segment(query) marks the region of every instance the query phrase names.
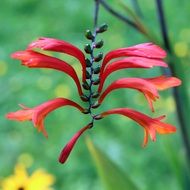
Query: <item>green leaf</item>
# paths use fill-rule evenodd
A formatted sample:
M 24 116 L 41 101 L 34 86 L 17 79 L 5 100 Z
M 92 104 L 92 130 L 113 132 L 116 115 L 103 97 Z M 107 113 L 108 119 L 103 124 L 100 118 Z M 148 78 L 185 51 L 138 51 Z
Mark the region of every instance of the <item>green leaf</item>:
M 109 159 L 107 155 L 104 153 L 97 147 L 93 144 L 89 137 L 86 137 L 86 143 L 89 151 L 97 168 L 99 176 L 100 176 L 104 185 L 106 190 L 117 190 L 115 189 L 122 190 L 137 190 L 139 189 L 132 181 L 113 161 Z

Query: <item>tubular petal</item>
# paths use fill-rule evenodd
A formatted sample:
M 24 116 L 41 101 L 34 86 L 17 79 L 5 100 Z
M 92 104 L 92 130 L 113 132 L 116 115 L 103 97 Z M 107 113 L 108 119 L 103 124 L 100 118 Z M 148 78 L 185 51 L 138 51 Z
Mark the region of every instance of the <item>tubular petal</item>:
M 22 51 L 16 52 L 11 55 L 12 58 L 16 59 L 21 60 L 23 65 L 28 67 L 31 68 L 49 68 L 64 72 L 65 73 L 69 75 L 75 82 L 75 83 L 77 86 L 80 97 L 83 94 L 82 91 L 80 83 L 77 75 L 75 71 L 72 66 L 61 60 L 53 57 L 42 54 L 31 50 L 26 50 L 28 51 Z
M 74 146 L 79 138 L 85 131 L 91 127 L 91 126 L 89 123 L 88 125 L 78 131 L 71 139 L 63 149 L 61 152 L 59 159 L 59 162 L 63 164 L 64 163 L 65 163 L 71 152 Z
M 138 90 L 144 94 L 146 94 L 149 98 L 154 100 L 155 99 L 159 97 L 158 94 L 157 90 L 154 85 L 147 81 L 143 79 L 139 78 L 122 78 L 115 81 L 109 86 L 107 88 L 100 96 L 98 100 L 98 103 L 101 104 L 106 96 L 112 91 L 121 88 L 130 88 Z
M 166 57 L 166 52 L 158 46 L 154 44 L 150 43 L 143 43 L 141 44 L 140 44 L 133 46 L 130 47 L 117 49 L 109 52 L 105 55 L 102 65 L 102 69 L 103 71 L 105 67 L 108 62 L 113 59 L 121 57 L 132 56 L 136 56 L 148 58 L 157 59 L 161 59 L 165 57 Z
M 51 112 L 60 107 L 68 105 L 76 108 L 82 112 L 84 111 L 84 107 L 83 109 L 81 106 L 74 102 L 70 100 L 63 98 L 55 98 L 57 99 L 50 100 L 37 106 L 33 108 L 27 108 L 24 106 L 23 110 L 19 110 L 15 112 L 8 113 L 5 117 L 11 120 L 23 121 L 32 120 L 33 123 L 36 128 L 40 131 L 42 131 L 45 136 L 47 136 L 47 134 L 44 128 L 44 124 L 43 123 L 46 116 Z
M 50 38 L 42 37 L 28 45 L 28 49 L 30 50 L 34 48 L 39 48 L 43 50 L 45 50 L 57 52 L 64 53 L 72 56 L 78 59 L 80 62 L 82 66 L 83 74 L 83 80 L 84 82 L 86 78 L 85 76 L 86 66 L 85 61 L 85 57 L 82 51 L 75 46 L 65 41 L 52 38 Z
M 150 82 L 155 85 L 158 90 L 163 90 L 173 87 L 181 85 L 181 80 L 175 77 L 168 77 L 164 76 L 161 76 L 153 78 L 148 78 L 146 79 L 145 77 L 145 80 Z
M 156 132 L 163 134 L 174 133 L 176 130 L 177 129 L 173 126 L 169 124 L 161 122 L 160 120 L 164 118 L 164 116 L 160 116 L 159 118 L 152 118 L 144 114 L 132 109 L 126 108 L 118 108 L 116 109 L 109 110 L 107 111 L 102 113 L 101 116 L 104 117 L 108 115 L 114 114 L 118 114 L 126 116 L 135 121 L 145 129 L 145 135 L 143 144 L 144 146 L 146 145 L 148 141 L 147 137 L 147 133 L 149 134 L 153 142 L 154 141 L 156 140 Z
M 100 80 L 99 93 L 102 90 L 104 83 L 107 77 L 112 73 L 118 70 L 129 68 L 151 68 L 155 66 L 168 67 L 168 66 L 164 61 L 157 59 L 152 59 L 140 57 L 127 57 L 127 58 L 110 63 L 103 71 L 102 67 L 101 66 Z

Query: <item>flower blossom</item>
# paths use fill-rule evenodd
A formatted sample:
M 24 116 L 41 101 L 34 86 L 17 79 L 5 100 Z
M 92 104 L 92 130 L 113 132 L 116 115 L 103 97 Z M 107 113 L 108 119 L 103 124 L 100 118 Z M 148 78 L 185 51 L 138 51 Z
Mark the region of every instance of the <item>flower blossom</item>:
M 182 83 L 177 77 L 173 77 L 160 76 L 150 78 L 130 77 L 121 78 L 114 81 L 106 87 L 103 86 L 108 77 L 114 72 L 125 69 L 133 69 L 137 68 L 142 69 L 150 69 L 154 67 L 169 67 L 163 60 L 166 56 L 166 52 L 157 45 L 150 43 L 145 43 L 125 48 L 117 49 L 109 52 L 103 57 L 103 53 L 99 53 L 96 57 L 94 54 L 94 48 L 100 48 L 104 45 L 102 41 L 95 43 L 95 38 L 98 32 L 103 31 L 99 29 L 93 34 L 88 31 L 86 37 L 92 41 L 92 43 L 85 46 L 85 52 L 89 54 L 90 58 L 79 49 L 73 45 L 65 41 L 51 38 L 40 38 L 28 45 L 27 49 L 23 51 L 19 51 L 12 54 L 12 58 L 20 60 L 23 66 L 26 66 L 30 68 L 48 68 L 63 72 L 70 76 L 75 83 L 81 100 L 88 103 L 88 108 L 83 108 L 77 103 L 71 100 L 63 98 L 57 98 L 46 102 L 36 107 L 30 108 L 21 105 L 22 109 L 15 112 L 8 113 L 6 117 L 11 120 L 24 121 L 32 121 L 33 125 L 47 137 L 47 133 L 44 126 L 44 119 L 49 113 L 63 106 L 72 106 L 76 108 L 83 114 L 90 114 L 92 118 L 92 121 L 84 127 L 79 130 L 71 139 L 63 149 L 60 155 L 59 160 L 60 163 L 65 163 L 73 148 L 79 138 L 84 132 L 93 127 L 96 120 L 101 119 L 109 115 L 118 114 L 125 116 L 133 120 L 143 127 L 145 135 L 143 145 L 144 147 L 148 142 L 148 134 L 153 142 L 156 140 L 156 133 L 163 134 L 173 133 L 177 130 L 175 127 L 162 121 L 161 120 L 166 116 L 163 116 L 152 118 L 138 111 L 128 108 L 117 108 L 105 111 L 99 114 L 93 114 L 93 110 L 102 105 L 104 100 L 112 91 L 123 88 L 132 89 L 143 94 L 147 101 L 152 111 L 155 111 L 152 103 L 159 98 L 159 91 L 178 86 Z M 45 51 L 52 51 L 67 54 L 76 58 L 81 65 L 82 73 L 81 78 L 71 65 L 63 60 L 37 52 L 38 49 Z M 93 62 L 100 62 L 99 66 L 95 68 Z M 95 87 L 92 86 L 97 84 L 97 88 L 94 92 Z M 99 76 L 95 79 L 94 75 Z M 80 83 L 80 78 L 83 80 Z M 89 93 L 85 94 L 87 90 Z

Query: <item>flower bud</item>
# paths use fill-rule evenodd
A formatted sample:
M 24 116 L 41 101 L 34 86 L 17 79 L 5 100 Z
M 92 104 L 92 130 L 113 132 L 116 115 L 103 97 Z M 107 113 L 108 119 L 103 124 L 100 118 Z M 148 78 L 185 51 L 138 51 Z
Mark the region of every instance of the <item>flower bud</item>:
M 87 54 L 91 54 L 92 52 L 92 50 L 90 44 L 86 44 L 84 47 L 84 49 Z
M 95 98 L 99 97 L 100 94 L 98 92 L 94 92 L 92 96 L 92 98 Z
M 85 110 L 81 113 L 88 114 L 89 113 L 89 109 L 83 109 Z
M 98 85 L 100 83 L 100 79 L 98 78 L 94 80 L 93 81 L 93 85 Z
M 98 61 L 102 60 L 103 56 L 103 53 L 101 51 L 94 59 L 95 62 L 100 62 Z
M 95 121 L 96 120 L 99 120 L 103 118 L 101 115 L 98 115 L 94 116 Z
M 100 72 L 100 66 L 99 66 L 95 68 L 94 67 L 93 73 L 95 74 L 99 74 Z
M 99 107 L 101 105 L 97 102 L 99 101 L 95 102 L 92 106 L 93 109 L 94 107 L 94 109 Z
M 90 74 L 86 69 L 86 79 L 90 79 Z
M 82 85 L 85 90 L 89 90 L 90 88 L 89 84 L 85 81 L 85 83 L 84 81 Z
M 108 27 L 108 25 L 107 24 L 103 24 L 98 28 L 97 28 L 96 32 L 98 33 L 102 33 L 106 31 L 107 31 Z
M 102 47 L 104 43 L 103 40 L 98 41 L 95 45 L 95 48 L 101 48 Z
M 85 95 L 80 96 L 80 98 L 85 102 L 86 102 L 90 99 Z
M 94 39 L 94 36 L 90 30 L 86 30 L 85 35 L 87 39 L 92 40 Z
M 91 61 L 87 58 L 85 59 L 86 65 L 86 67 L 91 67 Z

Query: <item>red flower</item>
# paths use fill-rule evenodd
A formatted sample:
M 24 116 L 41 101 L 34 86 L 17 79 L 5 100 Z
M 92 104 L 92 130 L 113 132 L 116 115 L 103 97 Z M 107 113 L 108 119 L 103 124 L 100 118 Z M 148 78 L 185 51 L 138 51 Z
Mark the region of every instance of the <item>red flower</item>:
M 149 69 L 156 66 L 167 67 L 167 64 L 162 59 L 166 56 L 166 52 L 156 45 L 150 43 L 146 43 L 111 51 L 106 54 L 104 58 L 102 53 L 99 53 L 96 57 L 94 54 L 94 48 L 100 48 L 103 44 L 103 40 L 96 44 L 95 40 L 97 33 L 101 31 L 105 31 L 106 27 L 104 25 L 103 28 L 98 28 L 94 34 L 89 31 L 87 31 L 86 37 L 92 41 L 91 45 L 86 43 L 85 50 L 90 56 L 90 58 L 86 58 L 82 51 L 68 42 L 51 38 L 40 38 L 30 44 L 26 50 L 17 52 L 11 55 L 12 57 L 21 61 L 23 65 L 32 68 L 49 68 L 64 72 L 72 78 L 76 84 L 79 95 L 83 101 L 88 102 L 88 108 L 84 109 L 78 104 L 70 100 L 63 98 L 58 98 L 51 100 L 33 108 L 28 108 L 21 105 L 22 109 L 15 112 L 8 113 L 6 117 L 11 120 L 24 121 L 31 120 L 36 128 L 46 136 L 48 135 L 44 127 L 44 120 L 48 113 L 49 113 L 60 107 L 68 105 L 76 108 L 85 114 L 90 114 L 92 121 L 77 132 L 63 149 L 60 155 L 59 160 L 60 163 L 64 163 L 67 159 L 74 146 L 81 135 L 88 129 L 92 128 L 94 125 L 94 121 L 105 117 L 112 114 L 119 114 L 130 118 L 138 123 L 144 128 L 145 134 L 143 146 L 144 146 L 148 143 L 148 134 L 154 142 L 156 139 L 156 133 L 163 134 L 172 133 L 176 131 L 175 127 L 161 121 L 164 117 L 152 118 L 140 112 L 127 108 L 118 108 L 109 110 L 100 114 L 93 114 L 92 108 L 96 108 L 101 105 L 106 96 L 116 89 L 125 88 L 135 89 L 143 94 L 147 100 L 152 111 L 154 111 L 153 102 L 159 97 L 158 90 L 164 90 L 168 88 L 180 85 L 181 81 L 174 77 L 168 77 L 162 76 L 151 78 L 120 78 L 113 82 L 103 91 L 104 84 L 109 75 L 118 70 L 132 68 Z M 71 65 L 64 61 L 35 51 L 34 48 L 39 48 L 45 51 L 53 51 L 70 55 L 78 59 L 82 67 L 82 86 L 82 88 L 77 74 Z M 93 63 L 101 61 L 103 57 L 102 65 L 98 67 L 94 68 Z M 99 78 L 95 80 L 94 74 L 99 74 Z M 82 89 L 83 88 L 89 92 L 88 94 L 83 93 Z M 99 85 L 96 92 L 94 91 L 95 87 L 92 85 Z
M 22 65 L 26 66 L 30 68 L 49 68 L 57 70 L 64 72 L 70 76 L 75 82 L 77 86 L 79 95 L 81 96 L 83 94 L 82 91 L 80 83 L 77 75 L 75 71 L 72 66 L 71 66 L 67 63 L 57 58 L 56 58 L 39 53 L 31 50 L 24 50 L 26 51 L 21 51 L 13 53 L 11 56 L 12 58 L 17 59 L 22 61 Z
M 39 48 L 43 50 L 53 51 L 61 53 L 64 53 L 72 56 L 79 60 L 82 66 L 83 72 L 83 80 L 84 82 L 86 78 L 85 74 L 86 70 L 85 56 L 81 50 L 69 43 L 65 41 L 52 38 L 48 38 L 42 37 L 28 45 L 28 49 L 30 50 L 34 48 Z
M 173 126 L 169 124 L 161 122 L 160 120 L 161 120 L 166 116 L 161 116 L 157 118 L 151 118 L 148 116 L 144 114 L 134 110 L 127 108 L 119 108 L 115 109 L 109 110 L 100 114 L 100 117 L 105 117 L 112 114 L 118 114 L 126 116 L 135 121 L 144 128 L 145 132 L 144 140 L 143 145 L 145 147 L 148 142 L 148 134 L 149 134 L 153 142 L 154 141 L 156 140 L 156 132 L 162 134 L 174 133 L 176 130 L 177 129 Z
M 48 114 L 58 108 L 64 106 L 68 106 L 66 105 L 72 106 L 83 112 L 86 110 L 76 103 L 70 100 L 63 98 L 55 98 L 57 99 L 50 100 L 38 106 L 33 108 L 29 108 L 22 105 L 20 105 L 22 109 L 15 112 L 8 113 L 6 116 L 8 119 L 12 120 L 23 121 L 32 120 L 32 121 L 34 125 L 38 130 L 38 131 L 42 131 L 45 137 L 46 136 L 47 138 L 47 133 L 44 127 L 44 120 L 47 115 Z

